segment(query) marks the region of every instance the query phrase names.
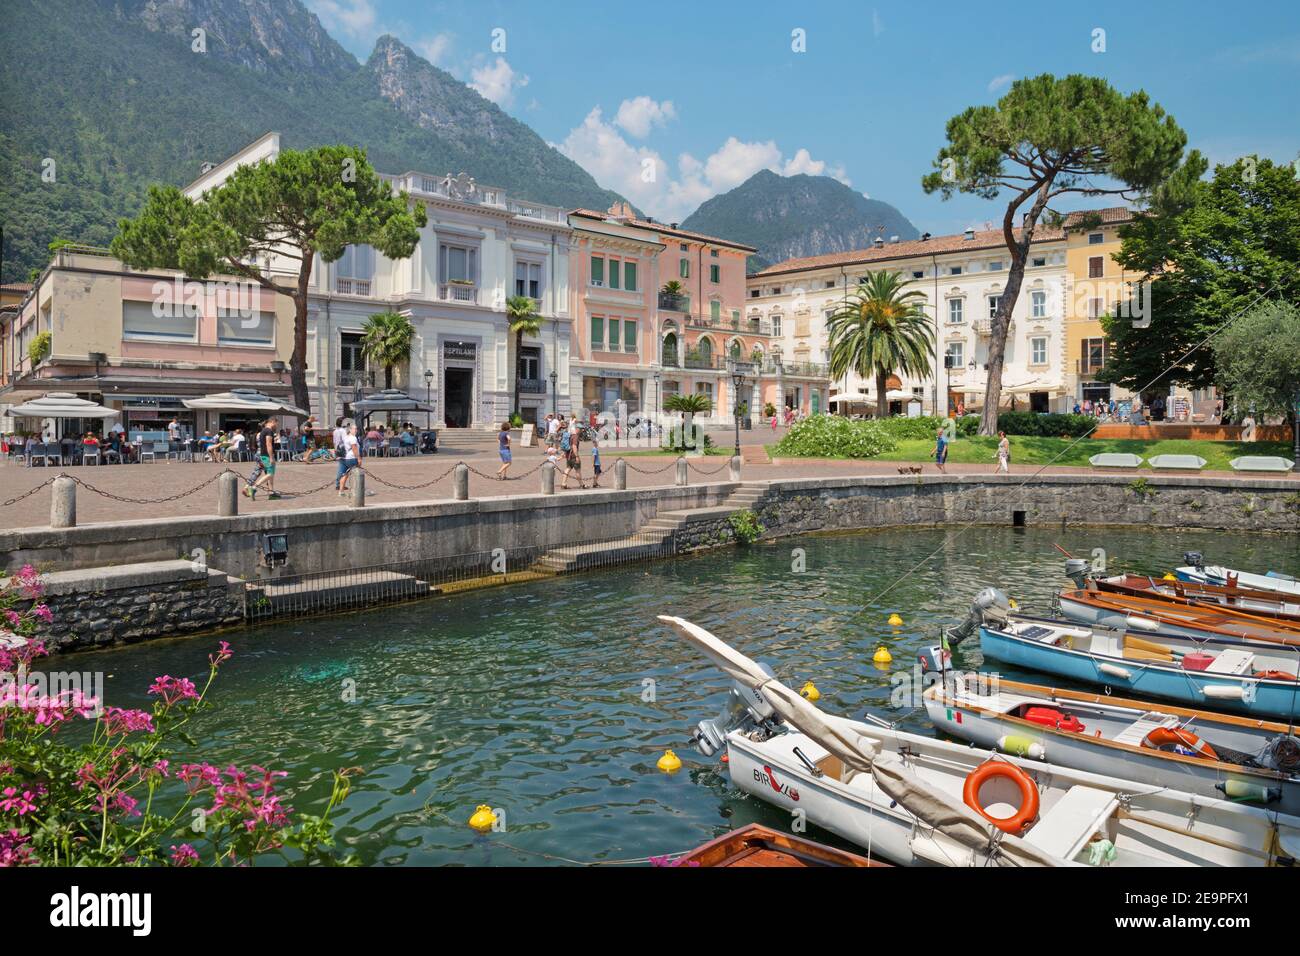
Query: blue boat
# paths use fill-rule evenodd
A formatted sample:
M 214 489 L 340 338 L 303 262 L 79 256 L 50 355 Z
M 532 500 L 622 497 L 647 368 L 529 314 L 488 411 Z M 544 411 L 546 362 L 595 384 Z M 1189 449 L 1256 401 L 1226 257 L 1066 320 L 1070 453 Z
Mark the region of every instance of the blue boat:
M 1010 615 L 1004 620 L 986 620 L 978 626 L 984 654 L 1011 664 L 1088 683 L 1121 689 L 1126 695 L 1164 698 L 1197 707 L 1208 706 L 1246 715 L 1292 720 L 1300 716 L 1300 683 L 1297 679 L 1297 649 L 1246 641 L 1188 643 L 1156 637 L 1138 636 L 1114 630 L 1088 628 L 1046 619 Z

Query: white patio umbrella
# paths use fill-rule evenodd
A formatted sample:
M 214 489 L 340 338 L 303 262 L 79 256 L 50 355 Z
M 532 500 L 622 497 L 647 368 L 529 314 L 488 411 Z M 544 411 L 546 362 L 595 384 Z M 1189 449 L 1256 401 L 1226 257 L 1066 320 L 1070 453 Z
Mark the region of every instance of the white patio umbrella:
M 895 755 L 880 751 L 870 739 L 854 731 L 852 723 L 825 713 L 790 688 L 764 672 L 759 665 L 701 627 L 679 617 L 664 615 L 658 617 L 721 669 L 729 678 L 761 694 L 788 725 L 810 737 L 849 767 L 872 774 L 880 788 L 924 823 L 942 831 L 948 837 L 976 849 L 995 847 L 999 864 L 1014 866 L 1056 866 L 1058 861 L 1015 836 L 998 832 L 987 820 L 922 780 Z
M 61 419 L 96 418 L 105 419 L 120 416 L 120 411 L 77 397 L 74 393 L 60 392 L 51 392 L 40 398 L 10 408 L 9 415 L 16 416 Z
M 209 394 L 196 399 L 183 400 L 182 404 L 191 410 L 233 412 L 281 413 L 305 419 L 309 414 L 304 410 L 268 396 L 254 389 L 237 388 L 227 392 Z
M 874 403 L 875 398 L 860 392 L 847 392 L 834 395 L 829 398 L 828 404 L 837 404 L 841 403 L 856 404 L 867 404 Z
M 1035 380 L 1002 387 L 1003 393 L 1013 395 L 1025 395 L 1035 392 L 1044 392 L 1051 394 L 1063 391 L 1063 387 L 1060 382 L 1052 381 Z
M 363 416 L 376 412 L 403 411 L 432 412 L 432 408 L 397 389 L 386 389 L 350 404 L 354 415 Z

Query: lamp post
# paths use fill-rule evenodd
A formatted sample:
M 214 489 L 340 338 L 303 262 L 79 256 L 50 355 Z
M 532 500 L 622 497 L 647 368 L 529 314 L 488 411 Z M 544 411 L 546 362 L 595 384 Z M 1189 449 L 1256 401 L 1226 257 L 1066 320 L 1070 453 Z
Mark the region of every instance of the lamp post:
M 945 401 L 944 405 L 945 417 L 951 417 L 951 395 L 950 378 L 953 359 L 951 352 L 944 352 L 944 358 L 945 380 Z
M 553 369 L 549 376 L 552 388 L 553 402 L 553 415 L 558 415 L 558 373 Z
M 658 428 L 659 419 L 661 415 L 661 395 L 660 388 L 661 372 L 657 367 L 653 373 L 656 394 L 655 413 L 652 420 L 651 430 L 653 435 L 654 430 Z
M 426 431 L 431 428 L 431 386 L 435 376 L 433 370 L 425 368 L 424 379 L 426 383 Z
M 739 402 L 740 390 L 744 381 L 744 375 L 733 361 L 731 378 L 733 383 L 733 418 L 735 430 L 735 439 L 734 452 L 735 456 L 740 456 L 739 437 Z
M 973 383 L 975 374 L 978 368 L 977 362 L 972 358 L 967 364 L 967 368 L 970 379 Z

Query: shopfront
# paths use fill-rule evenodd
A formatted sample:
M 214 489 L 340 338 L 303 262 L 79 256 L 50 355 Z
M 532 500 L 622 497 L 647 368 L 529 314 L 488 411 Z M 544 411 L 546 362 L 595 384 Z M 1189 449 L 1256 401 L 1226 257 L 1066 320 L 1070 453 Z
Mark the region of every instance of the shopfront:
M 179 396 L 110 396 L 110 403 L 119 407 L 122 411 L 121 423 L 127 431 L 130 440 L 158 441 L 169 439 L 168 426 L 174 418 L 179 423 L 185 436 L 192 436 L 196 434 L 196 413 L 186 408 Z
M 474 423 L 475 393 L 475 382 L 478 359 L 478 342 L 474 340 L 445 340 L 441 343 L 442 357 L 442 388 L 444 425 L 449 428 L 468 428 Z
M 634 377 L 631 371 L 601 369 L 596 374 L 583 376 L 583 408 L 589 412 L 615 412 L 620 402 L 624 405 L 628 416 L 642 412 L 643 380 Z

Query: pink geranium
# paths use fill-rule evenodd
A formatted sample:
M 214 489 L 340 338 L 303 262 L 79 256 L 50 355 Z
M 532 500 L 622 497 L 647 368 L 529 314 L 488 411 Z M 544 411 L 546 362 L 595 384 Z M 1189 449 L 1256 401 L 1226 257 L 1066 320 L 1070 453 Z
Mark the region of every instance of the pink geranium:
M 36 796 L 32 791 L 26 790 L 19 794 L 15 787 L 6 787 L 0 794 L 0 810 L 17 813 L 20 817 L 37 809 L 37 805 L 33 802 Z
M 199 856 L 196 850 L 189 844 L 182 844 L 179 846 L 172 846 L 171 859 L 174 866 L 191 866 L 196 865 L 199 861 Z
M 164 675 L 156 678 L 154 682 L 148 689 L 148 694 L 161 696 L 165 705 L 169 707 L 184 699 L 197 699 L 199 695 L 192 681 L 187 678 L 174 678 L 168 675 Z
M 152 714 L 141 710 L 112 707 L 107 707 L 104 712 L 103 721 L 106 732 L 111 736 L 141 731 L 150 733 L 154 731 Z

